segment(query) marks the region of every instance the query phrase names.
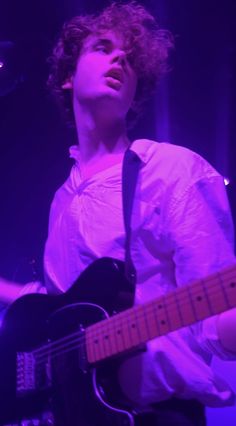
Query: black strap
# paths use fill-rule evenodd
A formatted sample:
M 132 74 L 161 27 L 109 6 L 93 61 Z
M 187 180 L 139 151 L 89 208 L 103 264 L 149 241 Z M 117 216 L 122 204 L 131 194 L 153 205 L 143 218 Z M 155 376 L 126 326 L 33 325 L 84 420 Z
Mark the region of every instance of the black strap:
M 127 149 L 124 156 L 122 172 L 122 191 L 123 213 L 124 224 L 126 233 L 125 250 L 125 273 L 126 277 L 132 285 L 134 287 L 136 283 L 136 271 L 132 261 L 130 243 L 131 245 L 131 219 L 135 192 L 138 176 L 139 170 L 141 165 L 141 161 L 137 154 L 131 150 Z

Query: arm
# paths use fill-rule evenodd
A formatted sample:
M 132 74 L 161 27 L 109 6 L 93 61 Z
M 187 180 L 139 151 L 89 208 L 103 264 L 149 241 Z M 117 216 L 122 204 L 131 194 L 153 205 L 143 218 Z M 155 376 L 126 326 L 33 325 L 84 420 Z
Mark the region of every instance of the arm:
M 13 302 L 18 298 L 21 296 L 23 285 L 19 283 L 9 281 L 1 277 L 0 278 L 0 302 L 5 304 L 9 304 Z
M 44 285 L 40 282 L 38 281 L 30 282 L 26 284 L 22 284 L 15 282 L 10 281 L 4 278 L 0 277 L 0 303 L 7 304 L 5 305 L 10 304 L 14 302 L 15 300 L 24 295 L 32 293 L 38 293 L 47 294 L 46 289 Z
M 177 284 L 182 285 L 203 278 L 228 266 L 236 262 L 233 249 L 233 231 L 231 215 L 222 179 L 218 175 L 209 179 L 204 177 L 187 187 L 181 199 L 177 200 L 172 207 L 171 221 L 169 223 L 173 245 L 175 267 Z M 232 359 L 236 354 L 236 308 L 214 317 L 205 320 L 192 327 L 194 333 L 198 341 L 207 351 L 224 359 Z

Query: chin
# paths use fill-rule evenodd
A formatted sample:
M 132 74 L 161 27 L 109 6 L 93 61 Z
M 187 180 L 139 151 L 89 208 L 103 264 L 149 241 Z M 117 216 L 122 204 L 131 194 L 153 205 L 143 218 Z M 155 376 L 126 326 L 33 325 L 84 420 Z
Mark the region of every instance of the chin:
M 100 109 L 98 110 L 103 109 L 107 112 L 108 112 L 108 108 L 110 113 L 121 116 L 126 115 L 128 109 L 124 103 L 122 96 L 116 93 L 115 94 L 110 92 L 106 92 L 101 94 L 97 97 L 96 101 L 97 107 Z

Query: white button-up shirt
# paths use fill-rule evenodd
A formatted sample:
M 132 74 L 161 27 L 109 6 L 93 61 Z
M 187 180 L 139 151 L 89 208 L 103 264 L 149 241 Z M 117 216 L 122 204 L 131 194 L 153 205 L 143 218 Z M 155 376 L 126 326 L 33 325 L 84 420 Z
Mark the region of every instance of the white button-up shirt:
M 158 143 L 148 140 L 135 140 L 131 148 L 141 158 L 142 162 L 133 208 L 131 252 L 133 261 L 137 271 L 136 303 L 142 303 L 192 281 L 206 276 L 235 262 L 233 251 L 233 230 L 231 217 L 222 177 L 205 160 L 195 153 L 185 148 L 165 143 Z M 72 147 L 70 152 L 75 161 L 68 179 L 56 193 L 51 208 L 48 239 L 45 250 L 45 276 L 48 292 L 55 293 L 66 291 L 89 264 L 98 258 L 106 256 L 124 260 L 124 249 L 125 235 L 122 211 L 122 197 L 121 162 L 108 167 L 83 180 L 80 173 L 78 147 Z M 220 345 L 216 331 L 216 317 L 204 321 L 171 333 L 148 343 L 148 351 L 124 364 L 120 372 L 121 385 L 129 397 L 142 405 L 176 396 L 182 398 L 196 398 L 209 406 L 218 406 L 231 404 L 234 396 L 228 385 L 211 371 L 210 362 L 214 353 L 222 357 L 230 357 Z

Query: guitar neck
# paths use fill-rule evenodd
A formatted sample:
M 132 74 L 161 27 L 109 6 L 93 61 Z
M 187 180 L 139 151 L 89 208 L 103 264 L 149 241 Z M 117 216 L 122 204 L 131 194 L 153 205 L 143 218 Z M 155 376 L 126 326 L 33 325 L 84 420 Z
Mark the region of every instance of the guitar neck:
M 90 326 L 86 330 L 86 344 L 87 356 L 89 363 L 94 363 L 135 348 L 156 337 L 161 336 L 178 329 L 192 324 L 198 321 L 230 309 L 236 306 L 236 265 L 234 265 L 218 273 L 213 274 L 205 279 L 198 280 L 190 285 L 184 286 L 163 296 L 141 305 L 136 306 Z

